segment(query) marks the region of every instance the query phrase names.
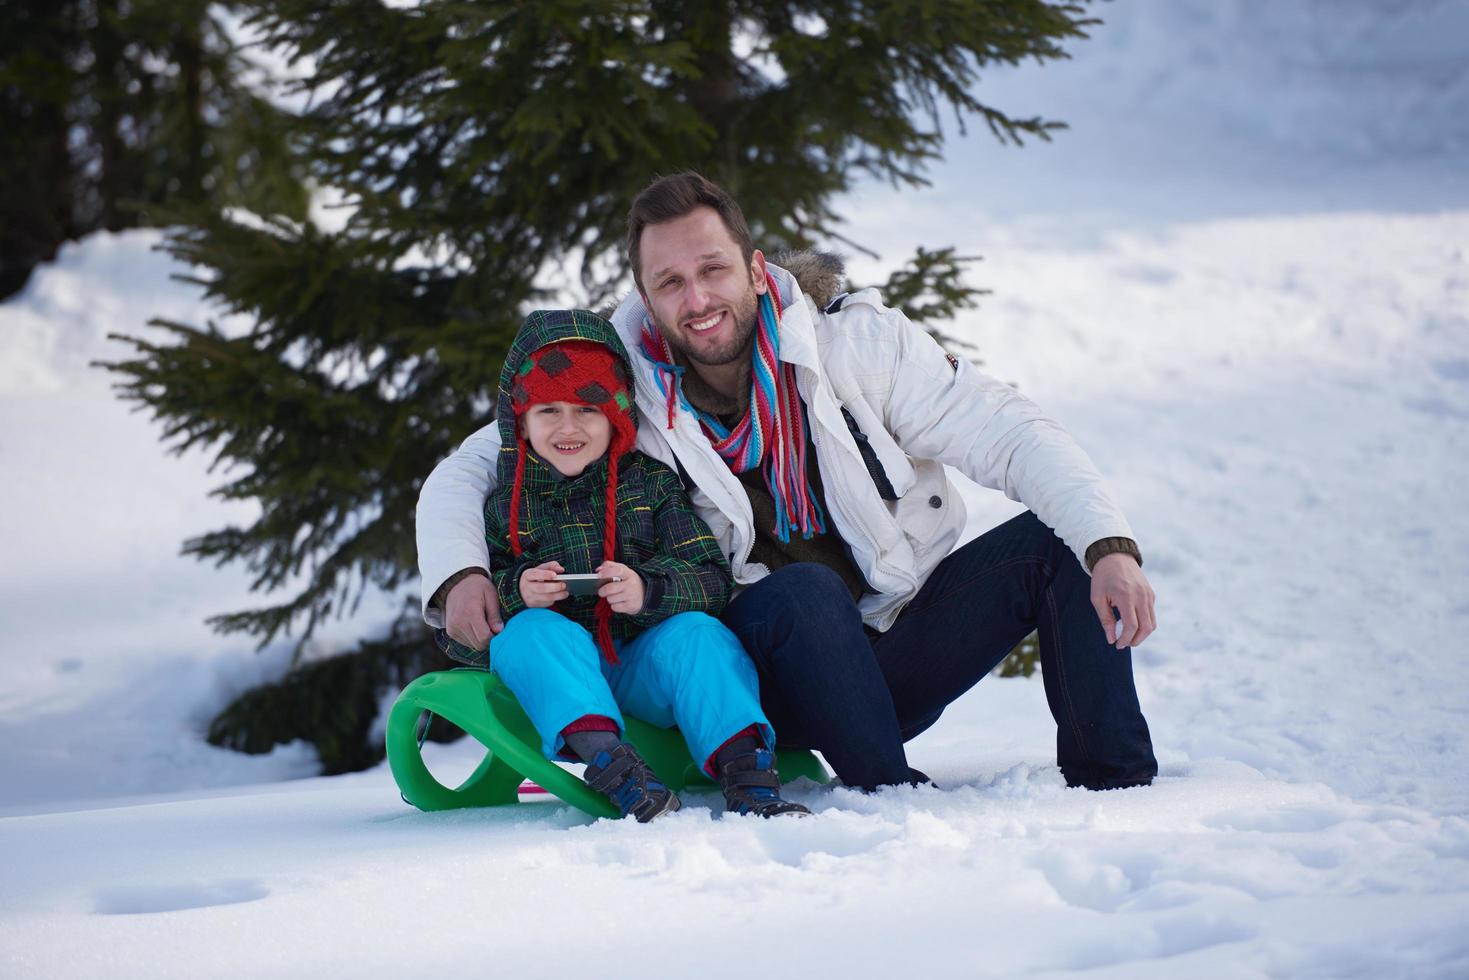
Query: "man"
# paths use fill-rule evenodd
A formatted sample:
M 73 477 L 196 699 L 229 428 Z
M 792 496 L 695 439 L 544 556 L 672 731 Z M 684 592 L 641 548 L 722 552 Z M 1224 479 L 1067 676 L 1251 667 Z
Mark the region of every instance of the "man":
M 902 744 L 937 721 L 944 708 L 985 676 L 1023 636 L 1037 628 L 1047 700 L 1058 727 L 1057 758 L 1066 783 L 1098 790 L 1148 784 L 1157 768 L 1132 678 L 1130 651 L 1156 628 L 1153 596 L 1130 528 L 1086 454 L 1029 400 L 947 353 L 871 289 L 840 297 L 818 310 L 791 274 L 765 262 L 737 205 L 722 189 L 694 173 L 659 178 L 635 199 L 629 214 L 628 252 L 637 288 L 611 318 L 635 356 L 640 449 L 678 469 L 743 587 L 723 615 L 758 666 L 765 710 L 785 743 L 818 749 L 845 784 L 868 789 L 926 779 L 908 766 Z M 481 513 L 499 448 L 496 425 L 473 434 L 424 484 L 417 513 L 426 620 L 480 649 L 503 624 L 489 581 Z M 1025 504 L 1030 511 L 953 550 L 966 521 L 962 502 L 944 474 L 945 463 Z

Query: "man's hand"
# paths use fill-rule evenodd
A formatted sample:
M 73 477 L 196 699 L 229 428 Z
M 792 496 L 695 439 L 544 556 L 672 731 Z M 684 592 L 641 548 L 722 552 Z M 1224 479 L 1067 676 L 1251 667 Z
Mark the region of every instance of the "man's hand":
M 613 612 L 629 615 L 637 614 L 642 610 L 645 599 L 644 583 L 639 575 L 627 566 L 618 562 L 604 561 L 595 571 L 600 577 L 621 579 L 602 586 L 598 591 L 598 595 L 607 599 Z
M 1119 650 L 1139 645 L 1156 629 L 1155 594 L 1136 560 L 1128 554 L 1114 553 L 1098 559 L 1093 567 L 1090 598 L 1109 642 Z M 1114 608 L 1121 613 L 1121 632 L 1117 630 L 1118 619 L 1114 614 Z
M 499 600 L 492 582 L 485 575 L 471 574 L 455 584 L 444 600 L 445 630 L 451 638 L 476 651 L 487 649 L 492 634 L 498 634 L 504 627 Z
M 556 580 L 555 576 L 564 573 L 564 567 L 558 562 L 553 560 L 525 570 L 520 577 L 519 588 L 522 600 L 528 608 L 548 608 L 556 602 L 566 598 L 569 594 L 565 583 Z

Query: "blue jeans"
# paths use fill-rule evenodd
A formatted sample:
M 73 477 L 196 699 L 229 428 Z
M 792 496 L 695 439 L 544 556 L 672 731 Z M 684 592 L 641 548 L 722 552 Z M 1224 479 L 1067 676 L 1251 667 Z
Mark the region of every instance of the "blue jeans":
M 1132 674 L 1130 651 L 1110 647 L 1090 600 L 1090 578 L 1065 543 L 1028 511 L 981 536 L 943 560 L 885 634 L 867 630 L 842 580 L 826 566 L 809 563 L 790 564 L 741 592 L 727 608 L 722 619 L 737 635 L 759 669 L 763 703 L 784 744 L 818 749 L 847 785 L 868 789 L 912 780 L 902 744 L 934 723 L 948 705 L 985 677 L 1024 636 L 1037 629 L 1046 697 L 1057 728 L 1057 759 L 1067 785 L 1101 789 L 1148 784 L 1157 770 L 1148 729 L 1139 705 Z
M 512 617 L 489 644 L 490 667 L 515 695 L 542 739 L 542 752 L 553 759 L 564 749 L 563 728 L 587 714 L 610 718 L 623 736 L 622 707 L 635 717 L 659 728 L 679 727 L 694 760 L 702 766 L 728 739 L 754 724 L 768 745 L 774 745 L 776 736 L 760 706 L 756 670 L 732 633 L 711 616 L 697 612 L 680 613 L 655 625 L 618 647 L 619 665 L 606 662 L 589 630 L 551 609 L 526 609 Z

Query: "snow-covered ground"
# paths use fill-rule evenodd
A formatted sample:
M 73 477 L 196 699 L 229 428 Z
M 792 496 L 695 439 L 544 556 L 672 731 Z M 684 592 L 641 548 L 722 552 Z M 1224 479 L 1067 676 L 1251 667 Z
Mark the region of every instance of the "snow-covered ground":
M 178 558 L 182 539 L 248 513 L 207 499 L 206 458 L 164 456 L 150 422 L 115 402 L 90 360 L 125 353 L 105 332 L 141 330 L 151 314 L 199 322 L 208 314 L 143 232 L 89 238 L 0 309 L 0 823 L 0 977 L 406 975 L 468 971 L 777 973 L 958 976 L 1469 977 L 1469 168 L 1469 12 L 1452 2 L 1132 2 L 1098 7 L 1109 22 L 1069 65 L 997 73 L 980 91 L 1002 107 L 1068 118 L 1074 128 L 1051 144 L 1002 151 L 979 134 L 957 146 L 926 192 L 865 188 L 845 208 L 855 240 L 880 243 L 889 262 L 923 241 L 986 255 L 974 278 L 996 292 L 950 331 L 975 345 L 987 369 L 1037 397 L 1092 451 L 1136 525 L 1159 598 L 1161 629 L 1134 656 L 1163 771 L 1153 788 L 1105 794 L 1066 790 L 1054 766 L 1053 733 L 1039 680 L 986 680 L 909 749 L 941 787 L 876 794 L 796 786 L 817 817 L 803 821 L 714 820 L 709 796 L 651 827 L 592 820 L 550 801 L 491 811 L 422 814 L 400 803 L 387 770 L 320 779 L 306 745 L 250 759 L 202 743 L 206 720 L 235 693 L 281 671 L 289 653 L 209 634 L 202 617 L 248 603 L 246 576 Z M 475 747 L 430 745 L 430 765 L 448 781 L 474 767 Z M 329 641 L 379 627 L 381 609 L 334 628 Z M 992 521 L 1010 505 L 982 498 L 975 510 Z M 882 263 L 860 259 L 853 271 L 877 279 Z

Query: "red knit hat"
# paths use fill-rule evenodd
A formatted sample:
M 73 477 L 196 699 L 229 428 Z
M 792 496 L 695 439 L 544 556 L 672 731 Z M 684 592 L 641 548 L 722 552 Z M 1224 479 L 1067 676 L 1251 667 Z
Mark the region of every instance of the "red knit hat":
M 551 343 L 529 354 L 517 371 L 511 392 L 511 403 L 516 416 L 516 434 L 523 445 L 526 441 L 521 421 L 526 410 L 533 405 L 559 401 L 593 406 L 600 409 L 611 425 L 604 520 L 603 559 L 609 561 L 615 560 L 616 538 L 616 501 L 619 459 L 633 448 L 636 438 L 633 402 L 626 366 L 608 347 L 592 341 L 578 339 Z M 519 537 L 519 514 L 527 446 L 520 446 L 510 500 L 509 541 L 514 556 L 519 557 L 523 550 Z M 612 640 L 610 625 L 612 612 L 606 598 L 599 598 L 594 614 L 598 645 L 610 663 L 618 663 Z

